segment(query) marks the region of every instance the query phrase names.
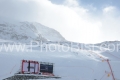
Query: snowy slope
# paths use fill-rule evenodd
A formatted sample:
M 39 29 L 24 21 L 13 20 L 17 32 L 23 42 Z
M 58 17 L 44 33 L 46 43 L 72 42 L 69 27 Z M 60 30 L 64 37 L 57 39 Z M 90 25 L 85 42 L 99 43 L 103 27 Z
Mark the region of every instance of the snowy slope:
M 83 49 L 79 50 L 78 49 L 69 47 L 72 51 L 70 50 L 66 51 L 66 52 L 61 50 L 64 49 L 65 51 L 68 47 L 64 46 L 65 43 L 60 44 L 54 44 L 60 48 L 56 49 L 55 50 L 54 46 L 50 49 L 54 51 L 52 53 L 49 48 L 44 46 L 45 44 L 49 46 L 52 44 L 53 45 L 53 42 L 49 43 L 49 44 L 44 43 L 42 47 L 37 45 L 35 45 L 32 47 L 33 51 L 32 52 L 28 49 L 31 49 L 31 46 L 29 45 L 27 45 L 25 51 L 23 52 L 21 51 L 19 52 L 15 50 L 12 52 L 8 51 L 7 53 L 4 49 L 0 52 L 0 64 L 2 64 L 0 67 L 1 71 L 0 75 L 0 79 L 4 79 L 5 78 L 14 75 L 20 68 L 20 62 L 22 59 L 31 60 L 41 61 L 46 62 L 50 62 L 55 63 L 54 74 L 63 77 L 59 80 L 113 80 L 109 66 L 107 62 L 102 59 L 110 59 L 110 63 L 112 67 L 112 69 L 114 73 L 115 79 L 118 80 L 120 79 L 119 75 L 120 69 L 119 70 L 120 64 L 120 60 L 114 58 L 114 56 L 112 56 L 109 54 L 102 54 L 106 52 L 101 51 L 98 49 L 96 48 L 100 48 L 98 46 L 94 46 L 96 47 L 94 48 L 98 50 L 92 51 L 91 51 L 84 48 L 84 51 Z M 54 79 L 46 79 L 49 80 L 56 80 Z M 45 51 L 47 48 L 47 52 Z M 113 53 L 110 54 L 114 54 L 114 51 Z M 117 55 L 116 55 L 116 56 L 120 57 Z M 101 55 L 102 57 L 102 58 L 100 57 Z M 42 48 L 42 52 L 41 50 Z M 9 68 L 8 66 L 9 64 Z
M 65 40 L 60 34 L 60 33 L 50 28 L 44 26 L 39 23 L 33 22 L 22 22 L 10 23 L 0 22 L 0 70 L 0 80 L 4 79 L 8 77 L 12 76 L 20 70 L 21 62 L 21 60 L 25 59 L 26 60 L 30 60 L 46 62 L 50 62 L 55 64 L 54 70 L 54 74 L 63 77 L 59 80 L 120 80 L 119 71 L 120 73 L 120 41 L 108 41 L 96 44 L 95 45 L 91 44 L 87 44 L 71 42 Z M 44 43 L 40 45 L 32 45 L 28 44 L 31 40 L 39 41 L 43 41 Z M 18 42 L 25 43 L 28 45 L 23 46 L 22 50 L 18 50 L 22 47 L 18 44 L 17 43 L 17 48 L 16 50 L 16 45 L 12 47 L 13 42 Z M 2 44 L 2 43 L 6 43 L 6 46 Z M 49 80 L 56 80 L 54 79 L 46 79 Z M 9 46 L 8 44 L 9 42 L 10 44 Z M 57 48 L 54 47 L 57 46 Z
M 55 67 L 54 72 L 55 75 L 58 75 L 62 77 L 61 80 L 68 80 L 79 79 L 83 79 L 83 78 L 87 80 L 90 80 L 88 79 L 92 78 L 93 74 L 90 74 L 94 72 L 94 69 L 96 65 L 96 60 L 94 58 L 90 58 L 87 54 L 89 54 L 85 52 L 86 54 L 81 54 L 83 53 L 82 51 L 79 55 L 74 53 L 75 52 L 61 52 L 57 51 L 53 52 L 47 51 L 49 52 L 41 52 L 40 54 L 39 47 L 35 47 L 33 52 L 27 52 L 29 53 L 24 52 L 20 53 L 22 52 L 15 52 L 15 51 L 11 53 L 7 53 L 3 51 L 1 54 L 2 58 L 1 56 L 0 60 L 1 58 L 0 63 L 5 65 L 1 66 L 1 69 L 3 73 L 0 74 L 1 76 L 1 78 L 5 78 L 9 76 L 11 76 L 19 70 L 20 66 L 20 62 L 22 59 L 33 60 L 49 62 L 51 62 L 55 63 Z M 9 69 L 8 67 L 7 65 L 9 65 Z M 11 75 L 10 73 L 11 71 Z M 89 66 L 90 65 L 92 66 Z
M 44 26 L 39 23 L 33 22 L 34 23 L 28 22 L 18 22 L 12 23 L 0 22 L 0 39 L 9 40 L 21 42 L 30 42 L 31 40 L 42 41 L 65 41 L 65 40 L 60 34 L 60 33 L 50 28 Z
M 95 45 L 100 46 L 101 44 L 104 49 L 100 50 L 103 52 L 101 54 L 106 56 L 111 55 L 108 57 L 113 56 L 109 59 L 116 60 L 114 61 L 120 60 L 120 41 L 105 41 L 107 42 L 103 42 Z

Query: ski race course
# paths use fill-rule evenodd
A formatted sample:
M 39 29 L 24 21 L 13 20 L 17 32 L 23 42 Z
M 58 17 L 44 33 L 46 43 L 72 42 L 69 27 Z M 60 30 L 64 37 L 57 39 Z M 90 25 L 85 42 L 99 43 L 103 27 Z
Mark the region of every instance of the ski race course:
M 25 46 L 25 51 L 18 51 L 15 49 L 13 49 L 13 51 L 8 50 L 7 53 L 5 49 L 2 49 L 0 53 L 0 71 L 1 69 L 0 78 L 2 80 L 13 80 L 14 78 L 11 76 L 20 75 L 15 73 L 17 73 L 20 71 L 21 67 L 21 60 L 32 60 L 42 62 L 47 62 L 54 63 L 54 67 L 53 72 L 55 76 L 43 75 L 38 75 L 37 74 L 37 78 L 33 78 L 32 76 L 36 76 L 36 75 L 28 74 L 28 76 L 27 76 L 23 74 L 21 75 L 26 77 L 23 79 L 27 79 L 32 80 L 30 79 L 41 80 L 41 79 L 48 80 L 56 80 L 57 77 L 58 79 L 59 80 L 120 80 L 120 75 L 119 77 L 120 68 L 119 70 L 120 64 L 120 54 L 116 52 L 102 51 L 101 52 L 98 46 L 94 46 L 95 51 L 91 50 L 88 50 L 88 48 L 77 49 L 76 47 L 67 47 L 65 43 L 58 44 L 51 42 L 45 42 L 44 44 L 38 45 L 34 45 L 32 46 L 28 44 L 29 45 Z M 22 78 L 20 76 L 20 79 L 16 78 L 14 79 L 17 80 L 22 80 Z M 51 46 L 51 47 L 49 50 L 48 46 Z M 88 47 L 92 48 L 92 46 L 90 46 Z M 29 76 L 31 76 L 31 79 L 30 78 Z M 57 48 L 54 47 L 57 46 Z M 105 48 L 104 48 L 102 49 L 107 49 Z M 47 46 L 45 46 L 46 44 Z M 32 52 L 31 50 L 32 48 Z

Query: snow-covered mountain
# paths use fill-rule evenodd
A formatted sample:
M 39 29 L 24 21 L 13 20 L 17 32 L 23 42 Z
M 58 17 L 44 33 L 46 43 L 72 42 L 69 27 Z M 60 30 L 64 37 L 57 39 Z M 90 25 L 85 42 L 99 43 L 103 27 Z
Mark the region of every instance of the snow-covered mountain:
M 65 41 L 65 40 L 61 35 L 60 33 L 55 30 L 42 25 L 40 23 L 32 22 L 20 22 L 12 23 L 0 22 L 0 39 L 15 41 L 20 42 L 30 42 L 31 40 L 42 41 Z
M 118 41 L 107 41 L 102 43 L 96 44 L 93 47 L 93 44 L 88 44 L 78 43 L 66 41 L 65 40 L 60 34 L 60 33 L 50 28 L 44 26 L 39 23 L 21 22 L 18 23 L 0 23 L 0 41 L 4 41 L 5 39 L 5 42 L 13 41 L 22 42 L 26 43 L 32 40 L 41 41 L 46 41 L 42 43 L 44 44 L 36 45 L 32 45 L 32 46 L 28 44 L 24 46 L 18 45 L 20 44 L 14 45 L 15 44 L 6 45 L 0 44 L 0 72 L 1 70 L 0 76 L 0 80 L 4 80 L 4 79 L 12 76 L 16 73 L 21 70 L 21 65 L 20 61 L 24 59 L 25 60 L 32 60 L 46 62 L 50 62 L 55 64 L 54 67 L 54 74 L 59 76 L 62 78 L 58 80 L 120 80 L 120 75 L 119 77 L 120 68 L 119 70 L 120 64 L 120 56 L 119 51 L 120 53 L 119 46 L 120 42 Z M 46 79 L 49 80 L 57 80 L 55 79 Z M 57 41 L 61 41 L 59 43 L 55 42 Z M 114 51 L 114 46 L 115 46 L 115 50 Z M 113 50 L 113 51 L 110 52 L 110 50 Z M 50 46 L 53 45 L 54 43 L 54 46 Z
M 96 44 L 96 45 L 100 46 L 98 45 L 105 44 L 107 47 L 107 45 L 112 44 L 120 44 L 120 41 L 116 41 L 118 40 L 114 41 L 106 41 Z

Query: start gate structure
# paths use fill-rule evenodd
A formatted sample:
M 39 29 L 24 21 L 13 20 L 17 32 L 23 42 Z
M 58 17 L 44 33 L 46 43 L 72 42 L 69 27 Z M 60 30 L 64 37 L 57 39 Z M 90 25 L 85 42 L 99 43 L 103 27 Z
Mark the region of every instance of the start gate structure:
M 29 60 L 22 60 L 21 67 L 20 71 L 19 71 L 12 76 L 4 79 L 2 80 L 27 80 L 31 79 L 35 80 L 39 79 L 54 78 L 58 79 L 62 77 L 56 76 L 54 75 L 53 70 L 54 64 L 52 63 L 45 62 L 41 62 Z

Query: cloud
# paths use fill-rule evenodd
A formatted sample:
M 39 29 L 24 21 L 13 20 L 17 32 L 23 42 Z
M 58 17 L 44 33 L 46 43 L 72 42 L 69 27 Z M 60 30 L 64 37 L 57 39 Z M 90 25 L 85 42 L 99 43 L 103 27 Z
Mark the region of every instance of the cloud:
M 119 22 L 120 18 L 118 14 L 117 15 L 118 11 L 115 6 L 110 6 L 106 7 L 101 10 L 99 15 L 96 15 L 96 13 L 95 12 L 91 14 L 91 9 L 87 8 L 85 8 L 79 4 L 77 0 L 64 0 L 66 1 L 62 3 L 64 4 L 53 4 L 51 1 L 47 0 L 7 0 L 1 0 L 0 3 L 0 17 L 2 20 L 9 21 L 13 20 L 26 21 L 35 22 L 39 22 L 44 25 L 55 29 L 61 33 L 67 40 L 79 42 L 90 43 L 94 43 L 103 41 L 108 40 L 116 40 L 116 39 L 120 40 L 119 35 L 118 35 L 120 31 L 119 27 L 120 23 Z M 95 9 L 96 9 L 96 7 L 92 7 Z M 94 16 L 95 14 L 96 16 Z M 107 15 L 108 14 L 110 15 Z
M 78 2 L 75 0 L 65 0 L 64 4 L 71 7 L 71 6 L 75 6 L 73 7 L 79 6 Z
M 120 24 L 119 22 L 120 18 L 119 11 L 115 6 L 109 6 L 107 7 L 106 7 L 103 9 L 103 13 L 101 21 L 102 22 L 102 26 L 101 30 L 102 38 L 105 40 L 120 40 L 119 36 L 120 32 L 119 34 L 120 30 L 120 26 L 119 28 Z
M 115 8 L 114 6 L 110 6 L 105 8 L 104 7 L 103 12 L 107 13 L 112 11 L 116 9 Z

